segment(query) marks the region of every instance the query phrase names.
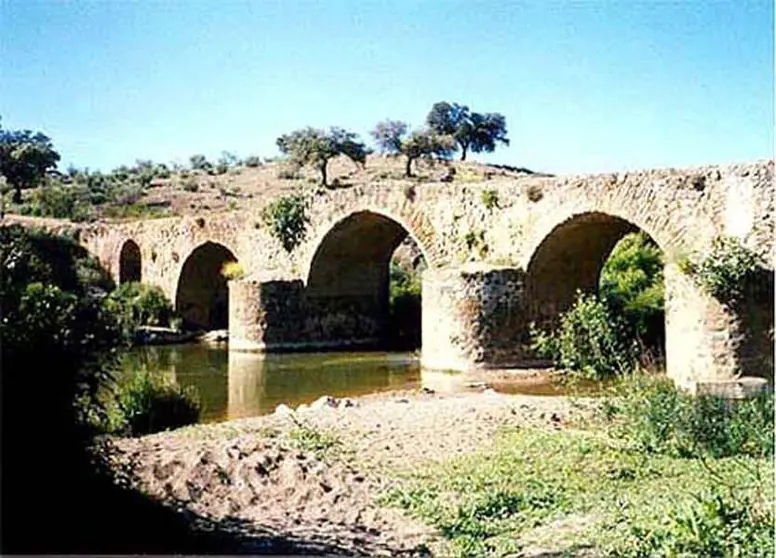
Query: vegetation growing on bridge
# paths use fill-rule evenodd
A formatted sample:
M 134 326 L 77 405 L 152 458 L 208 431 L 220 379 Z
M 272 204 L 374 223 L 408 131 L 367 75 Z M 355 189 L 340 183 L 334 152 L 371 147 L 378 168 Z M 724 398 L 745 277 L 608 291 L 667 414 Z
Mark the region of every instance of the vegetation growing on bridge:
M 290 253 L 305 239 L 309 220 L 307 213 L 307 205 L 304 197 L 297 195 L 287 196 L 274 200 L 265 207 L 262 215 L 265 225 L 269 227 L 271 234 L 280 241 L 284 249 Z
M 734 304 L 740 302 L 754 285 L 758 273 L 763 267 L 762 259 L 752 250 L 745 245 L 737 237 L 721 236 L 713 240 L 710 252 L 702 257 L 696 262 L 691 259 L 685 259 L 680 262 L 680 266 L 709 294 L 723 303 Z

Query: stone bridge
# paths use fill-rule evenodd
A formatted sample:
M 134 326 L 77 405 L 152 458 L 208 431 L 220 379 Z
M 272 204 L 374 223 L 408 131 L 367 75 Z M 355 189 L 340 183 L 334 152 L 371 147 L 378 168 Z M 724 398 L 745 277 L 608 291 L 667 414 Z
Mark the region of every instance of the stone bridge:
M 307 194 L 309 222 L 305 241 L 289 254 L 261 221 L 262 203 L 227 213 L 111 224 L 101 223 L 81 227 L 80 239 L 119 281 L 141 280 L 162 287 L 191 326 L 216 329 L 229 326 L 231 350 L 281 350 L 379 346 L 386 334 L 390 258 L 407 234 L 417 243 L 428 265 L 422 280 L 422 364 L 429 368 L 460 370 L 527 366 L 532 360 L 527 345 L 528 323 L 552 321 L 572 303 L 576 289 L 595 291 L 602 266 L 616 243 L 630 231 L 643 230 L 665 253 L 666 371 L 678 383 L 695 390 L 730 384 L 741 376 L 773 373 L 773 312 L 774 214 L 773 160 L 741 164 L 580 176 L 507 178 L 499 175 L 483 182 L 423 183 L 387 181 L 344 189 Z M 703 293 L 677 263 L 694 253 L 705 253 L 718 235 L 736 235 L 766 261 L 769 283 L 752 299 L 744 316 Z M 223 263 L 238 260 L 246 276 L 227 282 L 220 273 Z

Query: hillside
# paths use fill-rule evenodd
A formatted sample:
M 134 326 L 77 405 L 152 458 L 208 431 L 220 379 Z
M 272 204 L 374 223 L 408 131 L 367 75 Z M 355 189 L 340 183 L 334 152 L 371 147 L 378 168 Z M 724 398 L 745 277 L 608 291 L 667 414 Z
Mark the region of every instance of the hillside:
M 106 174 L 71 171 L 50 178 L 47 186 L 23 192 L 23 204 L 13 206 L 6 197 L 6 212 L 43 217 L 71 218 L 75 220 L 130 219 L 196 214 L 240 208 L 273 197 L 319 188 L 320 174 L 314 169 L 293 167 L 287 162 L 279 160 L 258 161 L 254 157 L 249 167 L 244 164 L 213 165 L 203 169 L 181 168 L 172 171 L 165 165 L 141 162 L 133 168 L 123 167 Z M 413 178 L 404 177 L 404 157 L 371 155 L 363 168 L 342 156 L 329 162 L 329 188 L 343 188 L 389 180 L 410 184 L 451 179 L 456 182 L 483 182 L 495 177 L 518 177 L 535 174 L 525 169 L 471 162 L 421 160 L 413 164 Z

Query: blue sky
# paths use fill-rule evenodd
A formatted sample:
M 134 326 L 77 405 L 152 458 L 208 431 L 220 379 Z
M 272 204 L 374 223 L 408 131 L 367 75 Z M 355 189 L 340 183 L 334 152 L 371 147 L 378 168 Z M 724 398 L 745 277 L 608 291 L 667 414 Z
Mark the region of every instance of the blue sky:
M 368 132 L 385 117 L 421 125 L 432 103 L 442 100 L 455 101 L 482 112 L 500 112 L 506 116 L 511 146 L 472 158 L 557 173 L 601 172 L 650 167 L 683 166 L 772 158 L 774 150 L 773 2 L 741 0 L 667 1 L 609 0 L 572 2 L 555 0 L 517 1 L 378 0 L 276 1 L 74 1 L 0 0 L 0 111 L 3 127 L 37 129 L 51 136 L 62 157 L 61 164 L 105 170 L 140 159 L 186 162 L 196 152 L 215 159 L 225 150 L 243 155 L 277 156 L 276 137 L 301 126 L 344 126 L 371 141 Z

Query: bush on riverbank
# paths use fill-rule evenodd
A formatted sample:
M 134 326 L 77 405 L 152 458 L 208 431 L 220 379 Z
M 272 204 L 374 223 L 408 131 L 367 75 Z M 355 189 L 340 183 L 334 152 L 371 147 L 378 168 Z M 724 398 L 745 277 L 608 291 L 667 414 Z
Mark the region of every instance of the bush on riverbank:
M 719 458 L 735 456 L 747 456 L 755 458 L 766 458 L 774 454 L 774 394 L 767 390 L 754 397 L 741 401 L 730 401 L 714 396 L 693 396 L 681 391 L 666 377 L 635 373 L 609 388 L 609 396 L 600 404 L 600 415 L 603 420 L 603 426 L 609 429 L 633 451 L 669 455 L 676 457 L 704 457 Z
M 171 303 L 159 287 L 133 282 L 129 282 L 119 286 L 108 295 L 105 302 L 106 308 L 115 315 L 120 325 L 126 340 L 133 341 L 138 328 L 142 326 L 169 326 L 176 321 L 175 314 Z
M 569 311 L 561 315 L 559 327 L 553 331 L 545 332 L 532 327 L 533 348 L 540 356 L 552 359 L 554 365 L 563 369 L 572 371 L 586 379 L 599 380 L 614 374 L 625 374 L 633 368 L 638 358 L 638 347 L 628 336 L 623 321 L 616 316 L 606 304 L 593 295 L 588 295 L 578 292 L 576 301 Z
M 662 252 L 650 237 L 643 232 L 627 234 L 620 240 L 605 263 L 601 272 L 599 296 L 613 314 L 621 318 L 628 337 L 636 339 L 649 350 L 659 352 L 664 343 L 665 331 L 663 259 Z
M 192 387 L 183 388 L 177 382 L 170 380 L 159 374 L 155 374 L 144 370 L 134 372 L 125 379 L 119 382 L 115 394 L 109 403 L 110 415 L 104 429 L 110 433 L 132 436 L 138 436 L 197 423 L 200 417 L 201 403 L 196 389 Z
M 659 357 L 663 352 L 665 332 L 663 256 L 656 244 L 645 233 L 631 233 L 620 240 L 603 266 L 598 295 L 577 292 L 574 304 L 561 315 L 557 327 L 544 331 L 531 326 L 532 347 L 539 356 L 551 359 L 554 365 L 584 378 L 597 380 L 630 372 L 642 359 Z

